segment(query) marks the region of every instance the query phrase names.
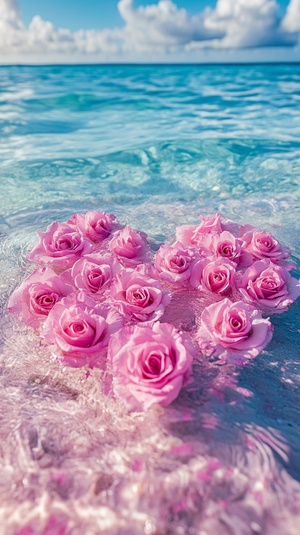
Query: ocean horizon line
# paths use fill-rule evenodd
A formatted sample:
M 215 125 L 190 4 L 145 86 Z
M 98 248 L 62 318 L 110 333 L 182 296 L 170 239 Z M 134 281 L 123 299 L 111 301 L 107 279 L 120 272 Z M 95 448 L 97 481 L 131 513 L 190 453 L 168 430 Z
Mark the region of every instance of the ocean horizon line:
M 155 66 L 160 67 L 169 66 L 174 67 L 178 66 L 182 67 L 199 66 L 256 66 L 260 65 L 265 66 L 272 66 L 285 65 L 289 66 L 294 65 L 300 65 L 300 59 L 297 61 L 259 61 L 253 62 L 249 61 L 239 62 L 172 62 L 145 62 L 147 63 L 139 62 L 83 62 L 73 63 L 69 62 L 63 63 L 6 63 L 0 63 L 0 68 L 13 67 L 80 67 L 85 66 L 89 67 L 102 66 L 109 66 L 124 67 L 128 66 L 132 67 L 136 66 L 151 67 Z

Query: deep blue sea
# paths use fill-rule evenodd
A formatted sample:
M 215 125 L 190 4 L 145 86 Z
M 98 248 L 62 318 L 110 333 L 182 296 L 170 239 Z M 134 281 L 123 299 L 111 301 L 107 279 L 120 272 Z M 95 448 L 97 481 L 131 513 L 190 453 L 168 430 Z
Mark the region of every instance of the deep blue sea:
M 88 384 L 84 371 L 61 368 L 47 356 L 37 336 L 8 316 L 6 305 L 10 293 L 32 269 L 26 259 L 26 252 L 36 240 L 36 233 L 55 220 L 64 221 L 75 212 L 94 210 L 113 212 L 123 222 L 148 233 L 151 239 L 159 243 L 171 237 L 177 224 L 196 223 L 198 215 L 218 212 L 240 223 L 248 223 L 272 232 L 291 252 L 297 268 L 293 273 L 299 279 L 300 255 L 300 65 L 256 65 L 88 66 L 0 67 L 0 207 L 1 365 L 0 448 L 3 462 L 0 471 L 0 535 L 257 535 L 298 535 L 300 531 L 300 303 L 294 303 L 286 314 L 271 317 L 276 331 L 266 351 L 242 369 L 213 370 L 219 378 L 220 396 L 209 396 L 205 388 L 212 376 L 199 373 L 199 387 L 193 402 L 199 418 L 183 420 L 178 407 L 138 416 L 123 414 L 97 393 L 97 379 L 94 375 Z M 234 388 L 221 390 L 222 380 L 230 375 L 237 380 Z

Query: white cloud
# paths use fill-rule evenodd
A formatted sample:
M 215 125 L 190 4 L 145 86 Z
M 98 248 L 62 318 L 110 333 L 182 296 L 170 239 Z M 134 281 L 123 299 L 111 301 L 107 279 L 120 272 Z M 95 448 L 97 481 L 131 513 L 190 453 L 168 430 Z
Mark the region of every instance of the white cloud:
M 121 28 L 98 30 L 81 30 L 73 32 L 69 29 L 57 28 L 50 22 L 44 20 L 37 14 L 27 27 L 22 23 L 17 0 L 0 0 L 0 63 L 20 61 L 48 62 L 53 61 L 87 61 L 91 58 L 101 61 L 124 61 L 134 59 L 142 61 L 153 61 L 163 58 L 186 58 L 199 49 L 206 49 L 208 54 L 209 49 L 236 49 L 275 46 L 295 45 L 298 41 L 300 30 L 300 0 L 291 0 L 285 15 L 280 21 L 277 0 L 218 0 L 215 9 L 207 8 L 202 12 L 192 16 L 186 9 L 179 9 L 172 0 L 160 0 L 156 3 L 135 8 L 132 0 L 119 0 L 118 8 L 125 25 Z
M 218 0 L 215 10 L 210 13 L 206 19 L 206 26 L 212 29 L 224 31 L 225 37 L 217 43 L 222 47 L 233 48 L 247 48 L 269 46 L 289 45 L 293 40 L 287 32 L 283 32 L 280 27 L 279 10 L 278 3 L 274 0 Z
M 62 60 L 65 54 L 81 54 L 85 55 L 98 53 L 109 54 L 116 54 L 120 53 L 120 33 L 123 30 L 115 30 L 107 29 L 101 31 L 93 30 L 81 30 L 74 32 L 68 29 L 61 28 L 57 28 L 49 21 L 45 21 L 38 15 L 34 16 L 27 29 L 21 19 L 17 0 L 0 0 L 0 63 L 5 61 L 7 57 L 20 58 L 38 58 L 42 61 L 54 53 L 62 56 Z
M 118 6 L 119 11 L 126 24 L 124 32 L 126 44 L 135 50 L 144 51 L 156 49 L 172 50 L 183 46 L 192 41 L 204 41 L 223 36 L 224 32 L 217 29 L 210 29 L 205 26 L 205 18 L 208 11 L 192 16 L 184 9 L 180 9 L 170 0 L 161 0 L 156 4 L 141 6 L 137 9 L 134 9 L 132 0 L 120 0 Z
M 20 19 L 20 14 L 19 10 L 18 1 L 16 0 L 0 0 L 0 21 L 12 27 L 14 27 L 18 26 Z
M 286 14 L 282 22 L 282 26 L 285 31 L 289 33 L 299 33 L 300 31 L 300 0 L 291 0 L 288 6 Z

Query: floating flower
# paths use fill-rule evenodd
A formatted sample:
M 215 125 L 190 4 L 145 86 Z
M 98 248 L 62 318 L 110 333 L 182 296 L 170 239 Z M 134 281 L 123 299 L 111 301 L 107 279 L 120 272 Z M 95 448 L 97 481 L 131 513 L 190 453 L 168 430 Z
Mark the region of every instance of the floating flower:
M 262 318 L 262 313 L 243 301 L 231 302 L 227 297 L 221 301 L 210 305 L 203 310 L 201 317 L 201 325 L 196 336 L 200 349 L 225 357 L 244 358 L 248 359 L 255 357 L 264 349 L 271 339 L 273 330 L 269 319 Z
M 103 365 L 103 359 L 111 335 L 119 329 L 122 325 L 122 321 L 120 315 L 113 309 L 106 304 L 102 303 L 97 303 L 92 299 L 82 292 L 78 294 L 72 294 L 58 302 L 52 309 L 44 325 L 43 335 L 46 341 L 51 344 L 55 344 L 59 350 L 63 361 L 70 366 L 78 367 L 88 364 L 91 368 L 95 365 Z
M 214 233 L 205 237 L 200 248 L 200 250 L 204 256 L 211 254 L 218 257 L 222 257 L 236 263 L 240 267 L 244 267 L 249 266 L 252 262 L 251 255 L 244 250 L 244 243 L 242 239 L 236 238 L 233 234 L 228 231 L 224 231 L 219 234 Z
M 256 262 L 246 270 L 244 274 L 238 279 L 238 285 L 241 295 L 246 301 L 253 302 L 258 306 L 263 308 L 270 309 L 274 312 L 284 312 L 288 307 L 300 294 L 300 282 L 291 276 L 289 272 L 282 267 L 267 260 L 261 260 Z
M 127 267 L 132 267 L 150 260 L 150 248 L 148 243 L 146 234 L 142 232 L 138 232 L 127 226 L 115 233 L 109 244 L 109 248 L 112 253 L 116 255 L 120 262 Z
M 254 259 L 268 259 L 277 264 L 280 260 L 288 258 L 290 254 L 288 249 L 281 247 L 278 241 L 274 238 L 270 232 L 264 232 L 252 227 L 253 228 L 248 229 L 242 234 L 241 238 L 245 243 L 245 249 L 253 255 Z
M 220 233 L 224 230 L 221 222 L 221 217 L 218 213 L 213 216 L 209 216 L 205 217 L 201 215 L 199 218 L 201 221 L 200 225 L 185 225 L 177 227 L 176 232 L 176 238 L 184 244 L 187 245 L 196 246 L 196 248 L 203 239 L 203 235 L 212 233 L 213 232 Z
M 188 248 L 179 242 L 176 242 L 172 245 L 162 245 L 157 252 L 155 256 L 155 266 L 160 275 L 161 279 L 174 283 L 179 283 L 188 281 L 191 275 L 193 266 L 197 258 L 198 258 L 194 250 Z
M 78 290 L 81 290 L 92 296 L 95 300 L 99 300 L 103 299 L 103 294 L 109 287 L 114 277 L 119 270 L 120 272 L 120 266 L 116 260 L 110 254 L 102 255 L 98 253 L 97 254 L 87 255 L 81 258 L 74 264 L 70 273 L 71 280 L 73 280 L 75 285 Z
M 118 221 L 115 215 L 104 212 L 92 211 L 87 211 L 84 215 L 78 214 L 74 214 L 71 219 L 67 222 L 69 225 L 77 227 L 82 234 L 93 242 L 97 243 L 101 242 L 110 237 L 112 233 L 121 228 L 121 226 Z
M 189 337 L 176 329 L 173 325 L 156 322 L 153 327 L 140 325 L 124 327 L 111 338 L 108 353 L 108 357 L 112 367 L 113 377 L 113 388 L 115 395 L 119 398 L 132 410 L 146 410 L 152 405 L 156 403 L 163 405 L 168 405 L 177 397 L 182 387 L 188 383 L 191 375 L 191 367 L 195 351 Z
M 49 225 L 46 231 L 38 233 L 39 238 L 39 242 L 28 254 L 28 259 L 32 262 L 49 265 L 61 270 L 71 267 L 82 255 L 91 253 L 94 247 L 92 243 L 88 240 L 77 230 L 65 223 L 54 222 Z
M 214 260 L 201 260 L 196 263 L 193 268 L 190 280 L 190 284 L 194 287 L 200 290 L 208 291 L 213 293 L 222 295 L 231 291 L 234 285 L 234 279 L 236 271 L 236 264 L 224 258 L 218 258 Z
M 123 270 L 116 278 L 110 289 L 110 297 L 112 303 L 123 316 L 127 317 L 129 321 L 136 322 L 153 321 L 158 319 L 163 315 L 165 308 L 169 303 L 171 299 L 169 293 L 163 289 L 159 281 L 151 276 L 154 270 L 150 272 L 145 266 L 139 266 L 134 270 Z
M 31 275 L 24 280 L 18 288 L 14 291 L 9 300 L 8 305 L 8 311 L 16 316 L 25 324 L 35 328 L 39 327 L 41 323 L 48 315 L 56 303 L 73 291 L 72 286 L 64 282 L 61 277 L 56 274 L 51 268 L 44 267 L 35 270 Z

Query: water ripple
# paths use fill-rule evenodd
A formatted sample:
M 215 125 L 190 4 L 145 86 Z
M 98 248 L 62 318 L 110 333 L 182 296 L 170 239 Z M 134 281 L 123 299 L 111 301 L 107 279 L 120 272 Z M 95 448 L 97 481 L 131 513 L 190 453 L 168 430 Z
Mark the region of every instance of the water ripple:
M 267 135 L 272 139 L 298 142 L 300 131 L 296 98 L 300 82 L 300 67 L 296 65 L 292 67 L 282 66 L 257 66 L 253 69 L 240 66 L 213 66 L 204 68 L 200 66 L 147 66 L 141 67 L 95 66 L 45 67 L 38 69 L 30 67 L 1 67 L 0 98 L 2 140 L 0 155 L 8 161 L 34 159 L 44 153 L 49 158 L 73 156 L 75 158 L 82 154 L 93 155 L 133 148 L 141 143 L 148 144 L 158 140 L 185 138 L 189 139 L 210 137 L 263 139 Z

